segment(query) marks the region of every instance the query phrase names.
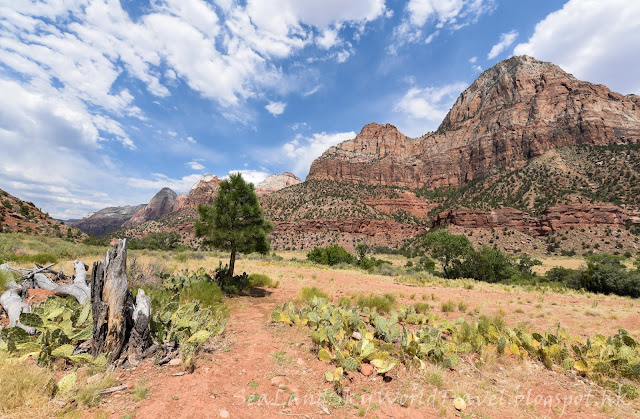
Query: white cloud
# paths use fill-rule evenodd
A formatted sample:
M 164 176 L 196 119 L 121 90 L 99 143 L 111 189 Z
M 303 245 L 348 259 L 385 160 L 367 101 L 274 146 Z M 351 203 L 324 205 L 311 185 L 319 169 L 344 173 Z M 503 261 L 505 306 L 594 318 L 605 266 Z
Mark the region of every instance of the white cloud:
M 470 64 L 476 64 L 477 62 L 477 56 L 474 56 L 470 58 L 469 61 Z
M 395 53 L 404 44 L 422 41 L 429 44 L 440 34 L 440 30 L 445 28 L 454 31 L 477 21 L 482 14 L 491 13 L 495 8 L 495 0 L 409 0 L 405 9 L 405 16 L 402 21 L 394 30 L 394 41 L 388 48 L 389 53 Z M 430 22 L 435 30 L 425 37 L 423 28 Z
M 196 144 L 197 142 L 193 137 L 189 136 L 187 136 L 186 139 L 189 143 Z
M 310 96 L 318 92 L 322 87 L 322 85 L 318 84 L 311 89 L 307 91 L 302 95 L 304 96 Z
M 493 45 L 487 57 L 490 60 L 495 58 L 499 55 L 514 43 L 518 36 L 518 32 L 514 30 L 507 33 L 502 33 L 500 36 L 499 42 Z
M 205 169 L 205 166 L 200 163 L 197 161 L 191 161 L 186 164 L 189 168 L 196 171 L 200 171 Z
M 152 179 L 129 177 L 127 180 L 129 186 L 139 189 L 157 191 L 165 187 L 170 188 L 176 192 L 184 192 L 189 191 L 194 184 L 202 178 L 202 174 L 191 174 L 178 179 L 171 178 L 161 173 L 152 173 Z
M 286 103 L 280 102 L 269 102 L 265 107 L 266 110 L 274 116 L 276 116 L 280 115 L 284 113 L 286 107 Z
M 295 174 L 302 178 L 304 178 L 308 172 L 312 162 L 330 147 L 338 144 L 344 141 L 355 138 L 355 132 L 352 131 L 348 132 L 336 133 L 328 134 L 323 132 L 314 134 L 310 137 L 304 137 L 300 134 L 293 140 L 285 144 L 279 152 L 280 158 L 293 165 L 292 169 Z
M 398 125 L 405 134 L 416 137 L 424 134 L 435 129 L 442 121 L 461 92 L 468 86 L 467 83 L 459 82 L 436 87 L 429 87 L 421 88 L 413 86 L 406 93 L 406 94 L 395 103 L 394 111 L 400 114 L 403 122 Z
M 551 61 L 581 79 L 597 83 L 602 83 L 618 92 L 640 94 L 640 80 L 637 75 L 640 64 L 640 55 L 637 50 L 640 43 L 640 1 L 618 0 L 599 1 L 589 0 L 570 0 L 561 9 L 550 14 L 536 25 L 534 33 L 527 42 L 517 45 L 514 50 L 515 55 L 527 54 L 541 60 Z
M 235 174 L 240 173 L 245 181 L 252 183 L 256 185 L 268 177 L 269 173 L 262 171 L 253 170 L 247 169 L 240 170 L 231 170 L 227 175 L 222 178 L 227 180 L 230 174 Z
M 58 0 L 54 1 L 0 0 L 0 148 L 0 185 L 14 182 L 42 187 L 38 202 L 50 207 L 45 209 L 57 216 L 78 216 L 105 206 L 144 202 L 148 197 L 138 191 L 129 192 L 128 180 L 134 188 L 156 189 L 165 186 L 186 190 L 199 174 L 175 180 L 159 174 L 148 179 L 134 172 L 135 168 L 121 165 L 115 157 L 123 148 L 133 153 L 139 145 L 132 140 L 129 130 L 137 130 L 129 118 L 140 120 L 147 128 L 154 129 L 141 109 L 135 104 L 141 94 L 136 88 L 126 89 L 123 84 L 140 82 L 153 97 L 149 100 L 161 106 L 173 89 L 184 85 L 216 104 L 222 116 L 246 125 L 249 99 L 262 98 L 273 92 L 280 94 L 289 81 L 279 60 L 290 57 L 305 48 L 327 48 L 336 60 L 346 59 L 347 55 L 338 49 L 340 29 L 350 27 L 359 33 L 365 25 L 387 13 L 384 0 L 354 0 L 346 3 L 336 0 L 215 1 L 193 0 L 155 0 L 140 8 L 143 13 L 132 19 L 119 0 Z M 285 104 L 277 102 L 269 109 L 275 114 L 283 113 Z M 17 195 L 33 193 L 18 184 L 13 190 Z M 100 189 L 106 196 L 96 198 L 90 191 Z M 182 143 L 197 143 L 191 136 Z M 66 188 L 64 193 L 56 190 L 58 186 Z

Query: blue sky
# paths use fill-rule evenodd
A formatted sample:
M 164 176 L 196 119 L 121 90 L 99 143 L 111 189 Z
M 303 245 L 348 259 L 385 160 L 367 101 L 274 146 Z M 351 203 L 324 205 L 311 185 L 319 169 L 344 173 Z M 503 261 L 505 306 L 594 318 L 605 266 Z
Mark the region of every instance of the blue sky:
M 303 179 L 312 161 L 328 147 L 353 137 L 367 122 L 392 123 L 409 136 L 420 136 L 436 128 L 457 97 L 482 71 L 514 54 L 525 54 L 556 63 L 579 78 L 607 85 L 617 92 L 640 94 L 640 53 L 640 2 L 625 0 L 516 1 L 466 0 L 189 0 L 118 1 L 114 0 L 58 0 L 54 1 L 0 0 L 0 187 L 60 218 L 76 218 L 106 206 L 146 203 L 160 187 L 168 186 L 179 192 L 187 191 L 205 172 L 223 176 L 238 169 L 255 183 L 270 174 L 291 171 Z

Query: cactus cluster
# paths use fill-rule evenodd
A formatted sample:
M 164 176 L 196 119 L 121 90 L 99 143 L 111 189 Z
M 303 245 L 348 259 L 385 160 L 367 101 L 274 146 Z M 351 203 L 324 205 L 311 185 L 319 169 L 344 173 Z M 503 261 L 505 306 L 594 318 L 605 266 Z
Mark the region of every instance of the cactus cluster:
M 455 368 L 460 361 L 460 357 L 472 353 L 480 354 L 488 350 L 494 350 L 500 356 L 527 357 L 537 359 L 550 369 L 556 366 L 565 370 L 574 370 L 593 379 L 599 385 L 613 387 L 613 383 L 618 383 L 618 393 L 630 398 L 637 397 L 638 391 L 632 382 L 640 380 L 640 345 L 624 330 L 608 338 L 601 335 L 596 335 L 584 342 L 572 338 L 559 325 L 555 332 L 532 333 L 516 328 L 512 329 L 506 326 L 501 318 L 484 316 L 471 323 L 461 317 L 455 322 L 436 318 L 434 313 L 417 313 L 413 306 L 401 307 L 387 314 L 378 313 L 375 308 L 364 307 L 360 309 L 346 304 L 334 305 L 326 298 L 315 297 L 299 308 L 289 302 L 275 309 L 272 315 L 272 321 L 306 326 L 312 329 L 311 336 L 320 360 L 335 364 L 340 372 L 357 371 L 363 363 L 372 364 L 378 374 L 386 374 L 398 365 L 424 368 L 427 361 L 448 368 Z

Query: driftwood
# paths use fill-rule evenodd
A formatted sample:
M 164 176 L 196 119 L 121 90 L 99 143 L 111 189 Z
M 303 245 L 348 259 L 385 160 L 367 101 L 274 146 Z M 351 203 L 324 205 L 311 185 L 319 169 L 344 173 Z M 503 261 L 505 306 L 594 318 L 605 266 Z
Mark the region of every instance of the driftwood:
M 126 248 L 126 239 L 121 239 L 107 254 L 105 260 L 94 263 L 91 280 L 93 324 L 93 341 L 92 354 L 95 356 L 101 353 L 109 353 L 109 362 L 114 363 L 127 357 L 129 362 L 135 365 L 147 354 L 152 342 L 149 329 L 150 307 L 150 298 L 146 296 L 143 290 L 139 290 L 135 303 L 128 287 L 126 268 L 127 253 Z
M 91 291 L 86 282 L 86 272 L 84 263 L 76 260 L 74 261 L 74 265 L 76 272 L 76 276 L 73 284 L 58 285 L 42 273 L 35 273 L 33 277 L 35 284 L 40 288 L 50 290 L 58 294 L 74 296 L 78 302 L 83 306 L 91 297 Z
M 19 319 L 21 313 L 31 313 L 31 307 L 23 301 L 26 294 L 26 289 L 20 285 L 16 284 L 14 280 L 5 285 L 7 286 L 5 292 L 0 295 L 0 305 L 6 312 L 9 318 L 9 327 L 19 327 L 31 334 L 35 333 L 34 329 L 20 323 Z M 9 265 L 4 264 L 0 266 L 0 270 L 10 270 Z

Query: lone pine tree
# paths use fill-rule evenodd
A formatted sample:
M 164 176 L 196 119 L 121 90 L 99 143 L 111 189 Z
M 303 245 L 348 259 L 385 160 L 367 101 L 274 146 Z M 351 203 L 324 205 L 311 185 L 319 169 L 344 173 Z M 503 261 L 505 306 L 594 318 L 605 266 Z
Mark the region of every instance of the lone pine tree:
M 248 253 L 252 252 L 267 253 L 270 247 L 267 235 L 274 227 L 265 219 L 252 183 L 246 183 L 240 174 L 231 174 L 229 179 L 221 182 L 217 193 L 211 205 L 198 205 L 199 220 L 195 221 L 195 236 L 203 239 L 203 245 L 231 251 L 228 273 L 229 276 L 233 276 L 236 256 L 237 252 Z

